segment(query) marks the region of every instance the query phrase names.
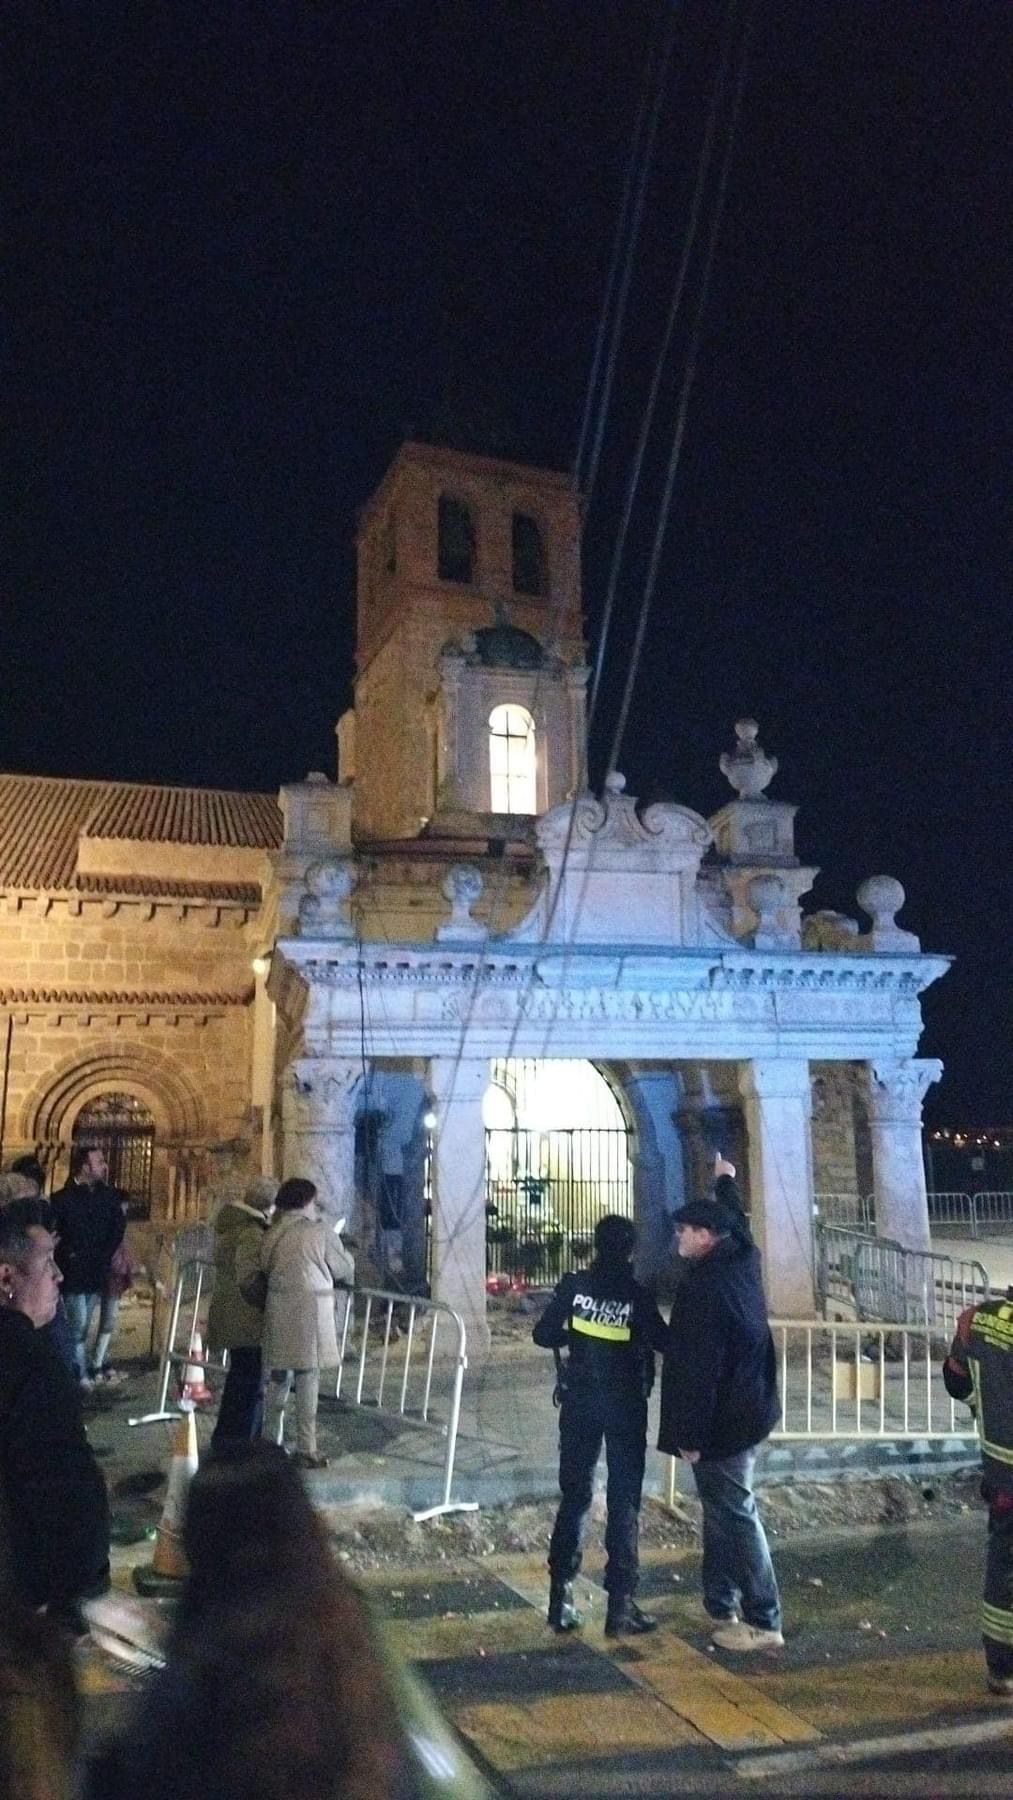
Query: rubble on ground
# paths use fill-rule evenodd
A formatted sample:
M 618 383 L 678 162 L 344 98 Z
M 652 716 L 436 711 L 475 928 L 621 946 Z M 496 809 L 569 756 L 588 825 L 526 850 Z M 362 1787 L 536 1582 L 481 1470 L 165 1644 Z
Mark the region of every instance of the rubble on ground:
M 390 1509 L 361 1510 L 333 1505 L 322 1509 L 341 1561 L 351 1570 L 373 1570 L 386 1564 L 405 1567 L 503 1554 L 544 1554 L 556 1511 L 556 1501 L 531 1499 L 415 1522 L 410 1515 Z M 828 1482 L 794 1481 L 769 1485 L 759 1490 L 760 1509 L 772 1539 L 853 1527 L 887 1526 L 963 1514 L 978 1503 L 978 1476 L 967 1473 L 932 1478 L 901 1474 L 879 1479 L 838 1477 Z M 700 1542 L 700 1509 L 694 1498 L 678 1495 L 674 1513 L 656 1499 L 645 1500 L 641 1516 L 641 1544 L 657 1550 L 691 1549 Z M 600 1537 L 604 1521 L 604 1495 L 598 1492 L 592 1507 L 592 1528 Z

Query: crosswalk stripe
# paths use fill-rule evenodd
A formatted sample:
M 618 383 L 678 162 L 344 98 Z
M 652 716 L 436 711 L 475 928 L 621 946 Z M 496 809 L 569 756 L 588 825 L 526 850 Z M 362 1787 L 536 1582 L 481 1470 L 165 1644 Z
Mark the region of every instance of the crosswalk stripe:
M 542 1696 L 526 1701 L 510 1701 L 454 1705 L 447 1709 L 457 1729 L 474 1743 L 490 1766 L 502 1772 L 536 1766 L 606 1747 L 610 1754 L 683 1748 L 701 1743 L 701 1738 L 690 1725 L 653 1697 L 630 1690 L 620 1693 L 575 1694 L 567 1696 Z

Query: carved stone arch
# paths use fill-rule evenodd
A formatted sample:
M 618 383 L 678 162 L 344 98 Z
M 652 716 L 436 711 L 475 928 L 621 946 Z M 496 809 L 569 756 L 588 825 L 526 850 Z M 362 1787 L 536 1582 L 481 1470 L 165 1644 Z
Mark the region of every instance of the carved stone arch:
M 638 1096 L 627 1065 L 619 1062 L 607 1062 L 589 1059 L 593 1068 L 605 1082 L 617 1104 L 626 1126 L 629 1143 L 629 1154 L 632 1162 L 640 1154 L 657 1155 L 657 1145 L 653 1122 L 646 1108 L 638 1103 Z
M 57 1143 L 69 1137 L 72 1123 L 82 1106 L 106 1092 L 130 1093 L 147 1104 L 155 1120 L 158 1134 L 163 1141 L 193 1143 L 208 1139 L 207 1118 L 200 1094 L 188 1076 L 166 1057 L 148 1049 L 116 1043 L 90 1045 L 87 1051 L 67 1057 L 36 1084 L 22 1107 L 21 1138 L 26 1143 Z

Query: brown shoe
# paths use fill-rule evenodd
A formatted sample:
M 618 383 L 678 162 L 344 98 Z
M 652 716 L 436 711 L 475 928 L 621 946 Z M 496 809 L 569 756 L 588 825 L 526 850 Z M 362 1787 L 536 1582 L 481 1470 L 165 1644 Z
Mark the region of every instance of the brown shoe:
M 329 1466 L 329 1458 L 321 1455 L 313 1455 L 302 1452 L 295 1452 L 290 1459 L 295 1467 L 307 1472 L 324 1470 Z

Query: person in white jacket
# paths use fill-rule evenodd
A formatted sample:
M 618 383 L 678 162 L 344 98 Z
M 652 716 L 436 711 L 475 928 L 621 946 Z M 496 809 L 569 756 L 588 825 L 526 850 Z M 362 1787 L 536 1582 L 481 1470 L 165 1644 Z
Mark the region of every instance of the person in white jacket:
M 320 1218 L 314 1184 L 296 1177 L 282 1183 L 275 1199 L 275 1216 L 260 1245 L 260 1268 L 266 1280 L 262 1362 L 269 1373 L 263 1435 L 281 1444 L 283 1440 L 285 1407 L 295 1378 L 297 1448 L 293 1460 L 299 1468 L 310 1470 L 326 1468 L 328 1459 L 318 1454 L 316 1428 L 320 1368 L 337 1366 L 338 1350 L 335 1317 L 335 1285 L 351 1289 L 355 1273 L 354 1262 L 334 1228 Z

